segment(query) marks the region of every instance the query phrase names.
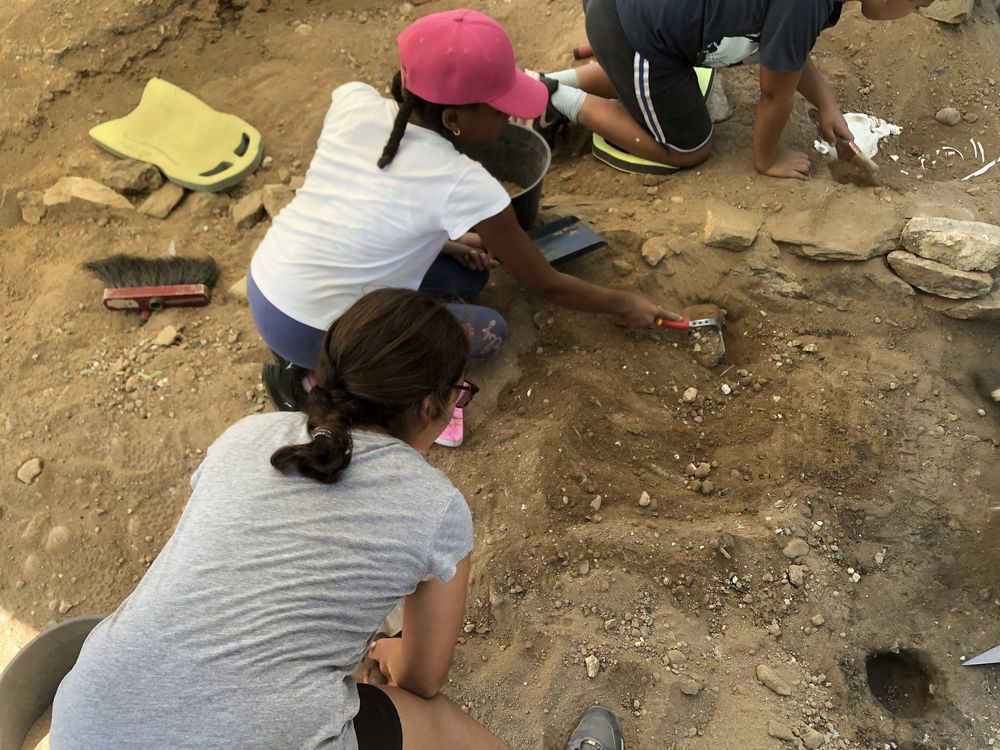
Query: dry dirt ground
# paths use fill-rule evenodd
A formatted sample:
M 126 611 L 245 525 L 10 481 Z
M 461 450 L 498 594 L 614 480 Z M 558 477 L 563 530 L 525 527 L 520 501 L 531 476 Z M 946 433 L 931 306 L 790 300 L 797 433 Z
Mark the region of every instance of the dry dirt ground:
M 1000 223 L 1000 169 L 963 183 L 971 162 L 936 152 L 980 140 L 990 160 L 1000 153 L 1000 28 L 990 7 L 956 30 L 916 17 L 880 26 L 863 20 L 854 6 L 814 53 L 848 111 L 873 112 L 905 128 L 884 150 L 881 187 L 833 173 L 819 161 L 809 183 L 775 181 L 753 173 L 748 145 L 756 94 L 753 69 L 726 71 L 733 116 L 719 127 L 716 155 L 700 169 L 655 182 L 613 172 L 592 160 L 579 133 L 558 148 L 544 189 L 547 211 L 579 214 L 610 240 L 610 246 L 570 265 L 570 272 L 600 283 L 641 289 L 674 308 L 709 301 L 728 310 L 727 358 L 713 370 L 701 366 L 685 336 L 621 330 L 611 321 L 546 306 L 499 272 L 486 297 L 511 321 L 512 340 L 494 363 L 474 374 L 485 391 L 468 416 L 472 431 L 460 450 L 433 449 L 430 457 L 467 494 L 475 516 L 477 552 L 466 627 L 447 692 L 514 747 L 560 749 L 583 707 L 598 700 L 622 715 L 629 748 L 779 748 L 825 741 L 825 748 L 982 748 L 1000 742 L 1000 671 L 963 667 L 961 660 L 1000 643 L 1000 464 L 997 460 L 1000 410 L 975 389 L 978 373 L 1000 386 L 996 324 L 952 321 L 901 292 L 882 260 L 827 264 L 800 258 L 762 234 L 744 254 L 706 247 L 698 241 L 709 198 L 777 218 L 806 210 L 849 237 L 922 211 Z M 83 210 L 53 212 L 40 223 L 4 230 L 0 242 L 0 320 L 5 364 L 0 371 L 0 667 L 38 630 L 72 615 L 109 612 L 131 591 L 171 532 L 203 450 L 230 422 L 267 407 L 258 379 L 265 352 L 243 303 L 223 291 L 242 275 L 267 223 L 239 232 L 227 213 L 232 199 L 305 170 L 333 87 L 352 78 L 387 84 L 394 67 L 393 37 L 416 13 L 455 6 L 440 2 L 418 10 L 392 2 L 217 0 L 7 0 L 0 9 L 0 183 L 40 191 L 65 175 L 97 176 L 109 157 L 87 139 L 90 126 L 132 109 L 146 80 L 158 75 L 257 125 L 274 163 L 215 200 L 186 200 L 167 220 Z M 181 254 L 214 256 L 224 273 L 211 307 L 158 313 L 147 327 L 100 307 L 100 283 L 80 273 L 80 262 L 119 251 L 161 256 L 172 239 Z M 543 69 L 563 67 L 584 33 L 575 0 L 476 2 L 510 28 L 522 63 Z M 657 234 L 671 238 L 672 253 L 653 270 L 638 257 L 642 241 Z M 814 136 L 800 101 L 786 134 L 787 142 L 806 149 Z M 757 681 L 757 665 L 772 667 L 791 689 L 782 697 Z M 685 467 L 706 462 L 710 493 L 692 491 Z M 41 458 L 43 472 L 28 486 L 14 476 L 23 461 Z M 969 116 L 946 129 L 933 114 L 950 104 Z M 180 343 L 160 348 L 152 340 L 168 324 L 181 329 Z M 770 720 L 791 728 L 800 739 L 769 736 Z M 782 552 L 794 539 L 807 543 L 793 561 Z M 620 277 L 611 261 L 624 260 L 635 270 Z M 600 672 L 588 679 L 587 656 L 598 659 Z

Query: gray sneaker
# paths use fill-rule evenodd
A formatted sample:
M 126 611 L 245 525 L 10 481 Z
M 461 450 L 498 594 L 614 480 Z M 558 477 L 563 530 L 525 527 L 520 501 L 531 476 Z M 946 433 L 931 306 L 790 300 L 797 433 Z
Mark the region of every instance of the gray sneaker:
M 601 706 L 591 706 L 584 714 L 571 736 L 567 745 L 567 750 L 624 750 L 624 742 L 622 730 L 619 722 L 612 712 Z

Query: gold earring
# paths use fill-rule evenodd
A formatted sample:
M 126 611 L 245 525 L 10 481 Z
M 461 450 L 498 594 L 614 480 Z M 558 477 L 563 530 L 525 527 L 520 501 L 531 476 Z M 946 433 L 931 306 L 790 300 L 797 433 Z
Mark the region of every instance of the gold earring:
M 461 130 L 458 128 L 456 128 L 452 130 L 454 136 L 456 136 L 456 137 L 461 135 Z

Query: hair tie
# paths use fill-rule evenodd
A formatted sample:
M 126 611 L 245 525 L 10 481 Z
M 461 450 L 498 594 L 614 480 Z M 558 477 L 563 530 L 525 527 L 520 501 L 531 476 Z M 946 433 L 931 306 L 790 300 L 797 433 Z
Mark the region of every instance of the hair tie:
M 323 437 L 328 439 L 332 439 L 333 435 L 330 429 L 323 427 L 318 427 L 313 430 L 312 435 L 314 440 L 320 437 Z

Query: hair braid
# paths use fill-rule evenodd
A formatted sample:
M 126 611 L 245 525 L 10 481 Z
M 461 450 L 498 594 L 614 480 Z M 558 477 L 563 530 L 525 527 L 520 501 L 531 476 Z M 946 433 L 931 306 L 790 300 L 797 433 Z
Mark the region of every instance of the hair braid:
M 391 163 L 397 152 L 407 124 L 416 104 L 415 100 L 408 92 L 404 92 L 389 138 L 377 163 L 379 168 L 383 169 Z

